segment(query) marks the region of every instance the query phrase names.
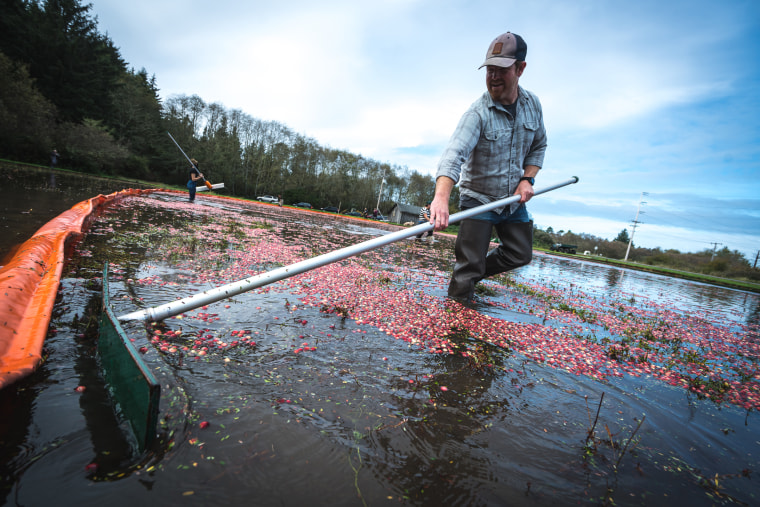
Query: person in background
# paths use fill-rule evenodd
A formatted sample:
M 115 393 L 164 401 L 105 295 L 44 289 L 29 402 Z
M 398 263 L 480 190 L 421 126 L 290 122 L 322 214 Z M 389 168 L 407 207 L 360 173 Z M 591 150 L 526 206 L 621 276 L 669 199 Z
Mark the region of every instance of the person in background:
M 55 148 L 50 154 L 50 176 L 48 184 L 50 188 L 56 188 L 56 176 L 55 169 L 60 158 L 60 155 Z
M 58 153 L 56 149 L 53 149 L 50 155 L 50 169 L 54 169 L 57 165 L 60 158 L 60 154 Z
M 430 207 L 432 203 L 429 203 L 421 207 L 418 217 L 417 225 L 430 222 Z M 423 236 L 428 237 L 433 236 L 433 231 L 431 230 L 426 233 L 422 233 L 416 236 L 417 239 L 423 239 Z
M 449 201 L 453 185 L 460 184 L 460 208 L 464 210 L 519 194 L 520 202 L 466 219 L 461 222 L 455 245 L 455 263 L 448 290 L 449 297 L 468 301 L 473 297 L 475 284 L 485 278 L 528 264 L 532 259 L 533 221 L 524 204 L 534 195 L 534 180 L 542 165 L 547 144 L 541 104 L 535 95 L 518 85 L 526 67 L 527 45 L 521 36 L 508 32 L 495 38 L 490 44 L 482 67 L 486 67 L 486 91 L 463 115 L 442 155 L 436 174 L 435 195 L 431 207 L 430 220 L 438 231 L 447 227 L 449 219 Z M 500 246 L 488 252 L 493 226 L 500 238 Z
M 189 192 L 189 202 L 193 203 L 195 199 L 196 189 L 197 185 L 203 182 L 205 176 L 199 171 L 198 166 L 199 165 L 197 160 L 193 158 L 191 161 L 192 165 L 189 174 L 190 178 L 187 183 L 187 187 Z
M 278 195 L 278 203 L 279 207 L 282 207 L 284 203 L 284 201 L 281 195 Z

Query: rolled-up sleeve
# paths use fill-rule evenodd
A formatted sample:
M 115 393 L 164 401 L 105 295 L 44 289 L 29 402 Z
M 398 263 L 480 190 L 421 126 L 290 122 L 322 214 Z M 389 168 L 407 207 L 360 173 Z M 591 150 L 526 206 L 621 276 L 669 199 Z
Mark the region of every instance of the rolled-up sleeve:
M 533 109 L 532 113 L 537 117 L 537 127 L 529 150 L 523 162 L 523 168 L 528 165 L 542 167 L 547 145 L 547 137 L 543 117 L 542 109 L 540 103 L 536 97 L 532 96 L 532 101 L 531 106 Z

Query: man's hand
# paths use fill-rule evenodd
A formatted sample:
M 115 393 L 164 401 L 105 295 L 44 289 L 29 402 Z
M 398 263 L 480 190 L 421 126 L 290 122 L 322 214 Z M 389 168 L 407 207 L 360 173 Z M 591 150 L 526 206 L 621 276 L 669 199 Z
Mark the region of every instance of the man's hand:
M 430 207 L 430 223 L 434 224 L 436 232 L 445 229 L 448 225 L 449 216 L 448 199 L 444 200 L 436 197 L 433 201 Z
M 521 195 L 520 203 L 524 203 L 527 202 L 535 195 L 533 187 L 529 181 L 522 180 L 524 181 L 520 181 L 515 191 L 514 195 Z M 535 178 L 540 170 L 540 167 L 533 165 L 525 165 L 523 177 L 528 177 Z
M 445 176 L 437 177 L 436 184 L 435 195 L 430 207 L 430 223 L 435 225 L 435 231 L 440 231 L 448 227 L 449 221 L 449 213 L 448 202 L 455 182 L 451 179 Z
M 534 190 L 532 186 L 529 181 L 524 180 L 519 183 L 517 187 L 514 195 L 521 195 L 520 203 L 524 203 L 530 200 L 534 195 Z

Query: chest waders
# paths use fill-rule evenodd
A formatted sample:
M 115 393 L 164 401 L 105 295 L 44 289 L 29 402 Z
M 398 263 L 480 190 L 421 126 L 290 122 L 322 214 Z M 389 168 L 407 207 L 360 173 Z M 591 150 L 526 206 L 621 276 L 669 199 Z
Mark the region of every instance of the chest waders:
M 455 246 L 456 261 L 448 290 L 448 296 L 468 300 L 472 298 L 476 283 L 485 278 L 526 265 L 532 260 L 532 242 L 533 222 L 503 223 L 496 225 L 484 220 L 466 219 L 461 223 Z M 493 226 L 495 227 L 500 240 L 500 246 L 488 252 Z

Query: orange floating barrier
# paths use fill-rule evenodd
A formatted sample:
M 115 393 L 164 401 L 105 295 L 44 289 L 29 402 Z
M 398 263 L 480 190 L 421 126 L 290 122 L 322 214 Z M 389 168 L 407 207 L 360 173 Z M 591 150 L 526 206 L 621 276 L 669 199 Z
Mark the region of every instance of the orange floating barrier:
M 106 196 L 100 195 L 79 203 L 41 227 L 33 236 L 19 247 L 6 265 L 0 267 L 0 389 L 32 373 L 42 361 L 42 348 L 48 329 L 66 257 L 66 249 L 74 240 L 79 239 L 94 213 L 105 205 L 127 196 L 152 192 L 156 189 L 126 189 Z

